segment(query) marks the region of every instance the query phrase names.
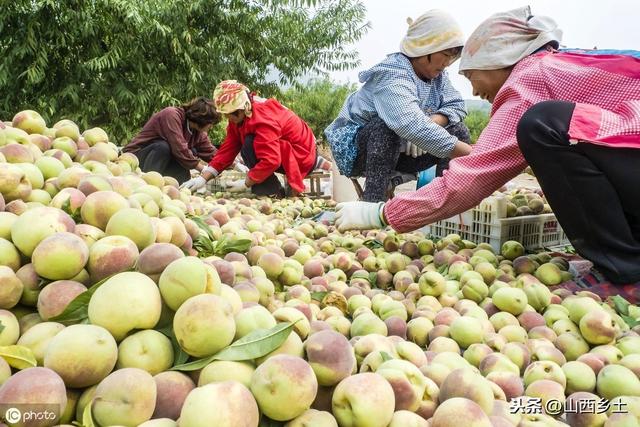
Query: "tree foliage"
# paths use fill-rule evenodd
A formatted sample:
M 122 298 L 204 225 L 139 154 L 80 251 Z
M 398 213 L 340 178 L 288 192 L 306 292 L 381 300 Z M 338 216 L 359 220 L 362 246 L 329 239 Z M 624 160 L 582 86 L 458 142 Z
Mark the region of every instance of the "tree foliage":
M 0 7 L 0 116 L 7 120 L 17 111 L 30 108 L 39 111 L 50 124 L 63 118 L 73 119 L 82 128 L 97 126 L 105 128 L 117 144 L 128 141 L 154 112 L 168 105 L 175 105 L 200 95 L 210 95 L 216 83 L 224 79 L 237 79 L 266 96 L 278 94 L 278 83 L 292 84 L 304 74 L 325 74 L 330 71 L 352 68 L 358 65 L 357 53 L 349 47 L 363 35 L 369 25 L 365 21 L 365 9 L 360 0 L 127 0 L 15 0 Z M 269 78 L 277 74 L 277 82 Z
M 471 136 L 471 141 L 473 145 L 476 142 L 481 133 L 487 125 L 489 120 L 489 116 L 487 112 L 479 109 L 473 109 L 468 112 L 468 114 L 465 119 L 465 123 L 469 129 Z
M 308 84 L 298 87 L 292 87 L 283 93 L 283 101 L 286 106 L 296 112 L 301 118 L 307 122 L 312 129 L 318 142 L 322 143 L 324 139 L 324 129 L 337 117 L 346 97 L 357 89 L 356 84 L 337 84 L 328 79 L 311 80 Z

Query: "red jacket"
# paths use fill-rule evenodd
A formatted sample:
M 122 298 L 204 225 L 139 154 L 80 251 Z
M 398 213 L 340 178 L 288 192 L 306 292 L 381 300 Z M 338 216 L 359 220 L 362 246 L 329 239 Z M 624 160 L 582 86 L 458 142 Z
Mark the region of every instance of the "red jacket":
M 134 154 L 157 139 L 162 139 L 168 142 L 173 157 L 186 169 L 195 169 L 200 159 L 209 162 L 216 150 L 206 133 L 188 129 L 184 109 L 177 107 L 167 107 L 156 113 L 150 118 L 141 131 L 122 151 L 134 153 Z
M 254 135 L 254 150 L 258 163 L 248 173 L 249 178 L 257 183 L 262 182 L 282 166 L 286 174 L 289 185 L 298 192 L 304 191 L 303 179 L 313 168 L 316 158 L 316 151 L 315 138 L 309 126 L 293 112 L 280 104 L 276 99 L 265 99 L 254 97 L 252 104 L 252 116 L 246 118 L 240 126 L 228 122 L 226 138 L 209 164 L 220 173 L 231 165 L 241 149 L 247 135 Z

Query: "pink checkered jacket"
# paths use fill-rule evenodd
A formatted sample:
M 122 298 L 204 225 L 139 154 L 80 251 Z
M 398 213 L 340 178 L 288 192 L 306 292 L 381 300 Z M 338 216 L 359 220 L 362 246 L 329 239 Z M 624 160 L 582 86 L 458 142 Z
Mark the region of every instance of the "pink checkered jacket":
M 496 97 L 492 106 L 490 122 L 484 130 L 468 156 L 453 159 L 448 170 L 440 177 L 415 192 L 402 193 L 385 204 L 384 213 L 389 224 L 398 232 L 407 232 L 437 221 L 454 216 L 475 206 L 525 169 L 527 164 L 517 144 L 516 129 L 520 118 L 534 104 L 547 100 L 560 100 L 577 103 L 569 128 L 570 138 L 575 141 L 618 147 L 640 148 L 640 59 L 624 55 L 595 55 L 561 52 L 541 52 L 524 59 L 517 64 Z

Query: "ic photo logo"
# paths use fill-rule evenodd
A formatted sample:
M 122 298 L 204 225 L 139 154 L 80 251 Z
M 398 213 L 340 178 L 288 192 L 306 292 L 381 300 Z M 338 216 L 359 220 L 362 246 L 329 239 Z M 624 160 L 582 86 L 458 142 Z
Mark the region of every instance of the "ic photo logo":
M 4 416 L 5 420 L 10 423 L 15 423 L 19 422 L 22 418 L 22 414 L 20 410 L 14 407 L 13 407 L 6 409 Z
M 61 410 L 58 405 L 46 404 L 27 404 L 12 403 L 0 405 L 0 415 L 3 421 L 10 426 L 18 424 L 31 424 L 35 423 L 39 425 L 44 421 L 46 425 L 50 425 L 57 420 Z

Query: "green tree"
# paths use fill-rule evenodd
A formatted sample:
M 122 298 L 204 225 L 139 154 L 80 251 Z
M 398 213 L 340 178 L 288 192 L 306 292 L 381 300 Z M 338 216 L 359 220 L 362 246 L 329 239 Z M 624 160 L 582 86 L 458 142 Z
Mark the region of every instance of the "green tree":
M 336 84 L 327 78 L 313 80 L 304 86 L 297 86 L 289 88 L 283 95 L 283 101 L 286 106 L 297 113 L 301 118 L 307 122 L 312 129 L 319 143 L 324 143 L 324 130 L 337 116 L 347 96 L 358 87 L 354 84 Z
M 365 9 L 359 0 L 96 0 L 15 0 L 0 7 L 0 94 L 0 116 L 7 120 L 19 110 L 32 109 L 39 111 L 50 125 L 63 118 L 74 120 L 81 128 L 100 126 L 106 129 L 115 143 L 126 143 L 155 111 L 169 105 L 175 105 L 200 95 L 210 95 L 216 83 L 224 79 L 237 79 L 266 96 L 278 94 L 278 83 L 292 84 L 303 74 L 321 74 L 357 66 L 359 62 L 355 51 L 347 47 L 359 39 L 366 32 Z M 274 73 L 278 76 L 278 82 L 268 81 Z
M 488 113 L 479 109 L 471 109 L 465 119 L 465 123 L 469 129 L 471 136 L 471 141 L 474 145 L 480 134 L 484 129 L 488 123 L 489 119 Z

